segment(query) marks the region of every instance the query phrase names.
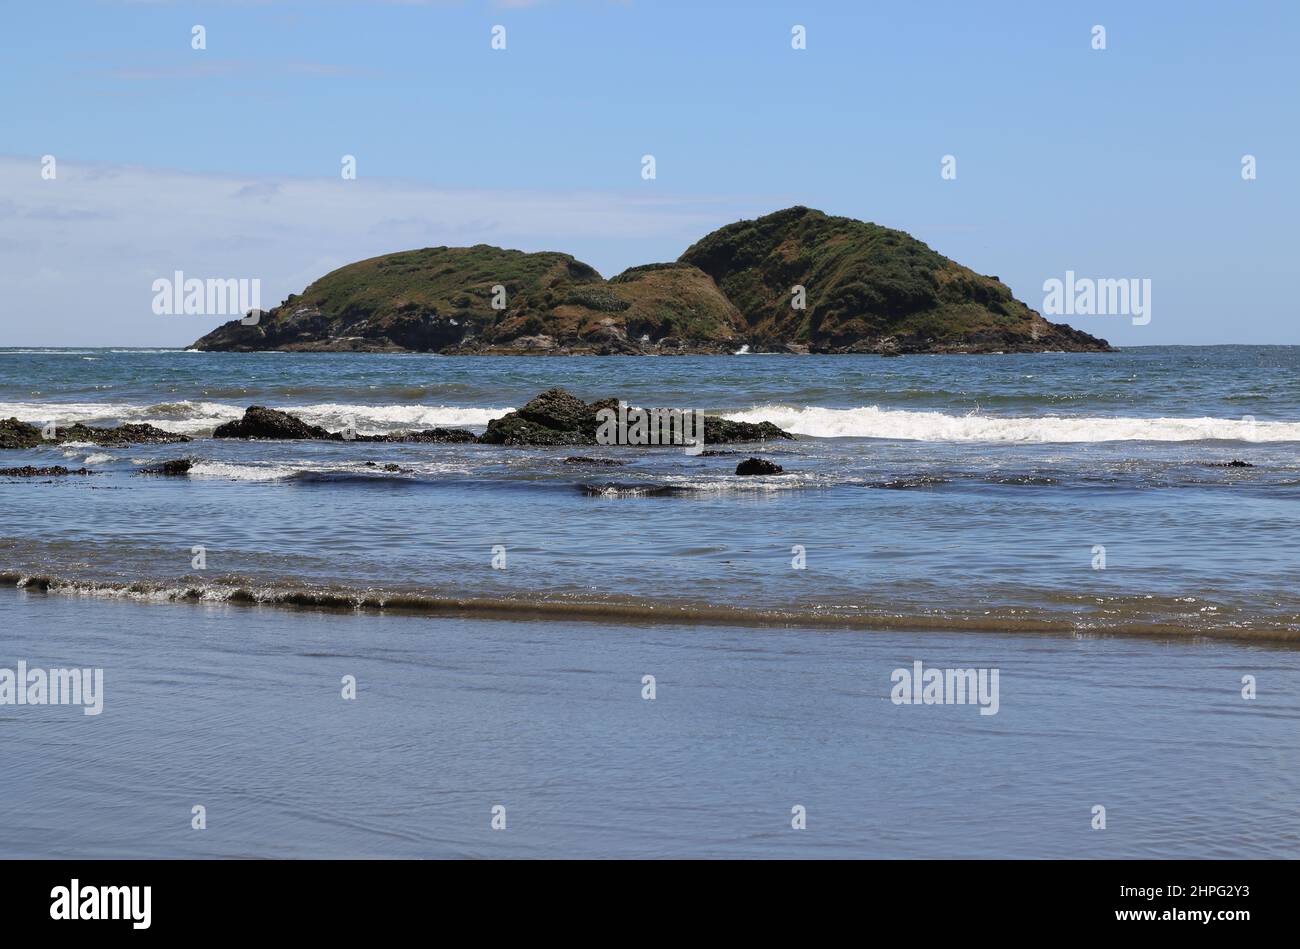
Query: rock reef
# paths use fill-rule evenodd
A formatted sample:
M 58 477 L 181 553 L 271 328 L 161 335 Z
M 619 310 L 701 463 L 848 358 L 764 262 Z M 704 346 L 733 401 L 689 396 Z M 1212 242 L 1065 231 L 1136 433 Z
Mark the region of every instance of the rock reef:
M 249 406 L 242 418 L 218 426 L 213 433 L 216 439 L 316 440 L 397 443 L 473 443 L 509 446 L 593 446 L 599 444 L 597 433 L 601 423 L 598 414 L 603 409 L 617 411 L 619 402 L 615 397 L 588 403 L 557 386 L 540 394 L 520 408 L 490 421 L 482 436 L 465 430 L 437 428 L 421 431 L 368 435 L 334 431 L 310 424 L 287 412 L 260 406 Z M 705 443 L 744 443 L 794 439 L 793 435 L 766 421 L 757 423 L 741 422 L 706 416 L 703 425 Z M 620 462 L 576 456 L 565 463 L 616 464 Z
M 46 438 L 42 428 L 12 417 L 0 421 L 0 449 L 27 449 L 71 442 L 91 443 L 106 447 L 123 447 L 135 444 L 171 444 L 191 441 L 187 436 L 167 432 L 147 424 L 127 424 L 109 428 L 95 428 L 79 423 L 68 426 L 56 426 L 52 433 L 53 437 Z
M 739 463 L 735 470 L 735 474 L 741 476 L 748 476 L 778 474 L 783 472 L 782 466 L 768 460 L 755 457 L 751 457 Z
M 48 477 L 57 477 L 75 475 L 89 475 L 96 473 L 84 467 L 76 469 L 69 469 L 64 466 L 55 466 L 43 467 L 23 466 L 21 467 L 12 467 L 0 468 L 0 477 L 13 478 Z

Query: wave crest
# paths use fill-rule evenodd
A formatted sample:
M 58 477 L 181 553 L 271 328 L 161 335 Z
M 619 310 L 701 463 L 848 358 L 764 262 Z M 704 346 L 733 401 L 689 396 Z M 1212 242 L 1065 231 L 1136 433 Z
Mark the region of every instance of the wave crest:
M 724 415 L 725 419 L 742 422 L 769 421 L 790 432 L 813 437 L 850 437 L 924 441 L 1045 442 L 1166 441 L 1225 440 L 1251 442 L 1300 441 L 1300 422 L 1252 422 L 1240 419 L 1212 418 L 1073 417 L 1067 416 L 1001 417 L 974 414 L 954 415 L 937 412 L 882 409 L 878 406 L 851 408 L 798 407 L 783 405 L 763 405 Z

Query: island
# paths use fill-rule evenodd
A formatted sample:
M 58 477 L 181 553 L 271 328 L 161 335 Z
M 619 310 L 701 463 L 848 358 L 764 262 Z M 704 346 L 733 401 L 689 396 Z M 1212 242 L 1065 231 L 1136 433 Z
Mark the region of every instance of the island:
M 722 227 L 691 245 L 676 261 L 635 266 L 607 280 L 592 267 L 560 251 L 531 253 L 485 245 L 425 248 L 373 257 L 335 270 L 255 319 L 227 321 L 191 346 L 201 351 L 426 352 L 453 355 L 680 355 L 758 353 L 903 355 L 925 353 L 1110 352 L 1108 342 L 1063 324 L 1049 322 L 1019 299 L 995 276 L 982 275 L 945 257 L 903 231 L 798 206 Z

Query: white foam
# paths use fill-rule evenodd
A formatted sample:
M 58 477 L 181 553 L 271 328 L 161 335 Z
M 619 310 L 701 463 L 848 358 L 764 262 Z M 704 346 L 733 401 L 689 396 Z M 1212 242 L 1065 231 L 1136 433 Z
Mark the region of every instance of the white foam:
M 146 423 L 168 432 L 189 435 L 205 435 L 218 425 L 243 417 L 245 406 L 227 403 L 183 400 L 145 405 L 122 402 L 97 402 L 59 403 L 27 402 L 0 403 L 0 418 L 16 417 L 22 421 L 43 426 L 51 421 L 59 425 L 83 424 L 101 426 L 123 423 Z M 441 427 L 484 426 L 492 419 L 500 417 L 512 410 L 508 407 L 494 408 L 410 404 L 364 405 L 325 403 L 283 407 L 286 411 L 312 424 L 338 431 L 350 422 L 360 434 L 381 434 L 399 430 Z
M 381 478 L 411 474 L 465 473 L 473 470 L 471 463 L 437 462 L 432 461 L 401 463 L 399 472 L 388 472 L 377 466 L 359 462 L 335 464 L 307 461 L 288 463 L 234 463 L 214 461 L 196 461 L 188 473 L 191 478 L 245 481 L 272 481 L 285 479 L 300 473 L 327 474 L 357 474 Z
M 101 427 L 121 423 L 147 423 L 168 432 L 191 435 L 205 433 L 219 424 L 243 416 L 243 407 L 211 402 L 181 401 L 143 405 L 121 402 L 95 402 L 61 403 L 27 402 L 0 403 L 0 418 L 15 417 L 22 421 L 43 426 L 50 422 L 63 426 L 79 423 Z
M 725 419 L 746 422 L 768 421 L 792 433 L 817 437 L 864 437 L 918 441 L 1053 442 L 1096 442 L 1134 440 L 1167 441 L 1192 441 L 1214 439 L 1267 442 L 1300 441 L 1300 422 L 1248 422 L 1241 419 L 1212 418 L 1069 417 L 1065 416 L 999 417 L 975 414 L 953 415 L 945 413 L 881 409 L 877 406 L 844 409 L 763 405 L 741 412 L 726 414 Z
M 287 407 L 283 409 L 307 422 L 333 430 L 339 429 L 351 421 L 362 434 L 381 433 L 403 429 L 422 429 L 438 427 L 486 426 L 488 422 L 513 410 L 509 407 L 487 408 L 439 405 L 433 406 L 415 404 L 361 405 L 328 403 L 322 404 Z
M 291 466 L 270 464 L 237 464 L 207 461 L 202 461 L 193 465 L 188 473 L 191 478 L 202 478 L 220 480 L 251 481 L 272 481 L 288 478 L 301 468 Z
M 800 407 L 770 404 L 723 415 L 726 419 L 749 422 L 769 421 L 792 433 L 817 437 L 859 437 L 942 442 L 1096 442 L 1135 440 L 1190 441 L 1213 439 L 1268 442 L 1300 441 L 1300 422 L 1247 422 L 1237 418 L 1170 418 L 1058 416 L 1001 417 L 978 414 L 953 415 L 941 412 L 883 409 L 878 406 L 851 408 Z M 149 424 L 172 433 L 203 436 L 222 423 L 242 417 L 245 406 L 227 403 L 186 400 L 143 405 L 120 402 L 47 403 L 31 402 L 0 403 L 0 419 L 13 416 L 30 423 L 107 425 L 120 422 Z M 361 435 L 441 427 L 481 427 L 513 410 L 508 407 L 477 407 L 411 404 L 370 405 L 338 403 L 286 406 L 288 413 L 336 432 L 351 423 Z

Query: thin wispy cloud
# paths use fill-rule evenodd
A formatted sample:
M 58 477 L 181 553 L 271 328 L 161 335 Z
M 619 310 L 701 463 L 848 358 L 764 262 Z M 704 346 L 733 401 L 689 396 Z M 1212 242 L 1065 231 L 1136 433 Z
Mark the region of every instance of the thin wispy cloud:
M 722 223 L 771 209 L 765 202 L 629 192 L 444 189 L 419 182 L 375 179 L 269 178 L 192 174 L 166 169 L 59 161 L 55 180 L 42 180 L 39 157 L 0 157 L 0 244 L 6 248 L 6 265 L 0 273 L 0 295 L 6 302 L 0 345 L 126 344 L 167 346 L 187 343 L 211 327 L 201 321 L 156 317 L 150 310 L 152 280 L 179 270 L 196 277 L 261 278 L 265 302 L 274 303 L 331 270 L 352 261 L 412 247 L 488 243 L 530 251 L 559 250 L 572 253 L 608 274 L 654 259 L 673 259 L 701 234 Z M 93 329 L 88 336 L 86 314 L 94 314 Z

